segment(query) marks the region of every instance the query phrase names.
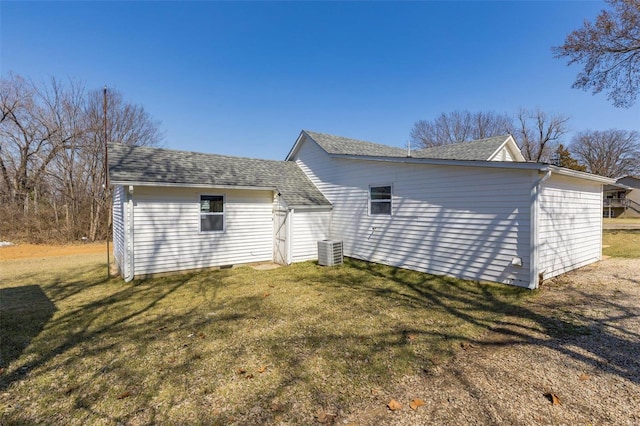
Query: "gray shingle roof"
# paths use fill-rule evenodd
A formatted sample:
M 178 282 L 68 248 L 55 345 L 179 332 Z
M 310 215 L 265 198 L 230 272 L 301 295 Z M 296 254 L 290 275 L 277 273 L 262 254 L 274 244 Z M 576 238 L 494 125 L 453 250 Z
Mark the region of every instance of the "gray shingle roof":
M 509 135 L 503 135 L 494 137 L 466 142 L 446 145 L 413 151 L 412 156 L 416 158 L 449 159 L 458 160 L 477 160 L 486 161 L 505 141 Z
M 407 157 L 407 152 L 406 148 L 395 147 L 364 141 L 304 130 L 306 134 L 323 148 L 328 154 L 387 157 Z M 453 144 L 418 150 L 412 150 L 411 154 L 412 158 L 421 158 L 463 160 L 474 160 L 487 161 L 492 154 L 504 143 L 509 135 L 504 135 L 468 142 Z
M 406 149 L 400 148 L 353 139 L 305 130 L 304 132 L 324 149 L 328 154 L 351 155 L 375 156 L 392 157 L 406 157 L 407 152 Z
M 118 182 L 172 184 L 252 187 L 277 188 L 287 203 L 292 206 L 330 206 L 331 204 L 307 177 L 295 162 L 253 159 L 139 146 L 132 146 L 120 144 L 109 144 L 109 173 L 111 181 Z

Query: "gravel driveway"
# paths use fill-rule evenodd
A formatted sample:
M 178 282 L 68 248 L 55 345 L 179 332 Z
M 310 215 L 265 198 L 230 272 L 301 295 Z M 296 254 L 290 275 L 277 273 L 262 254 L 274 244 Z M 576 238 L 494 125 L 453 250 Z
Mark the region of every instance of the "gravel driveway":
M 347 421 L 357 425 L 391 424 L 396 425 L 434 424 L 441 425 L 479 424 L 538 425 L 555 424 L 640 425 L 640 259 L 611 258 L 545 283 L 534 299 L 515 312 L 477 341 L 465 346 L 453 360 L 419 376 L 405 377 L 397 389 L 386 390 L 352 412 Z M 392 397 L 404 406 L 393 413 L 385 406 Z M 422 399 L 425 404 L 414 411 L 408 406 L 413 399 Z

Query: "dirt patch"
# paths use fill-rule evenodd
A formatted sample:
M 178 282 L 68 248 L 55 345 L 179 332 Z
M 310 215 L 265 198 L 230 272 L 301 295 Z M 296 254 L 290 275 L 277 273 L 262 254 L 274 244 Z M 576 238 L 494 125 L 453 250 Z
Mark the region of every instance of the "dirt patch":
M 49 245 L 19 244 L 0 247 L 0 261 L 5 260 L 25 259 L 34 258 L 88 254 L 93 254 L 106 253 L 106 242 L 98 243 L 75 244 L 69 245 Z

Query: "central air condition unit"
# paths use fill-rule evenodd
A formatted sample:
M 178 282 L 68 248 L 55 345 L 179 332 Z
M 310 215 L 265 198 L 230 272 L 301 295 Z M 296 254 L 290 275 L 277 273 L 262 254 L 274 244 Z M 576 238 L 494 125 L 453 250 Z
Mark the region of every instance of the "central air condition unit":
M 322 266 L 331 266 L 338 265 L 343 263 L 343 245 L 342 241 L 323 240 L 318 242 L 318 264 Z

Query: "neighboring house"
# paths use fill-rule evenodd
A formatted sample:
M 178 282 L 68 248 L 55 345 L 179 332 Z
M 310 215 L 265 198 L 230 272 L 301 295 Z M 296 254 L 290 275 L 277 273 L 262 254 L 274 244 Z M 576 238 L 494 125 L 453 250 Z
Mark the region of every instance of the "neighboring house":
M 601 259 L 601 224 L 602 186 L 614 180 L 545 164 L 525 162 L 511 135 L 415 151 L 303 130 L 284 161 L 256 160 L 151 148 L 110 145 L 109 166 L 114 192 L 114 253 L 120 270 L 126 279 L 155 273 L 271 260 L 283 264 L 317 258 L 316 241 L 326 239 L 343 240 L 345 256 L 431 273 L 536 288 L 542 278 L 548 278 Z
M 625 176 L 616 180 L 615 184 L 604 186 L 603 212 L 603 216 L 608 218 L 623 217 L 640 217 L 640 178 L 629 176 Z

